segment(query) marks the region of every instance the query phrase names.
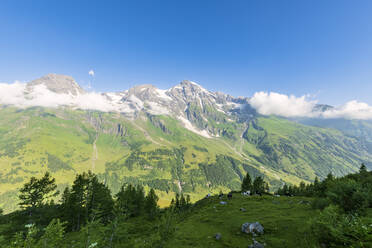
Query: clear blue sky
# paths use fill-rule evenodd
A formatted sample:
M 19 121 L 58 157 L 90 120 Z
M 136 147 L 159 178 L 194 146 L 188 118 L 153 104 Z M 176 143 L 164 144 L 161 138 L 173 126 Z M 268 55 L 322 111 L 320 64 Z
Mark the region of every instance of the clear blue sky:
M 257 91 L 272 91 L 294 95 L 316 94 L 321 103 L 339 104 L 355 99 L 372 104 L 372 1 L 315 0 L 303 1 L 266 0 L 220 1 L 216 0 L 182 1 L 175 0 L 131 1 L 6 1 L 2 0 L 0 6 L 0 82 L 27 81 L 51 72 L 71 75 L 81 84 L 87 84 L 89 80 L 88 70 L 93 69 L 96 73 L 93 86 L 96 91 L 119 91 L 138 84 L 150 83 L 165 89 L 184 79 L 196 81 L 208 89 L 236 95 L 250 96 Z

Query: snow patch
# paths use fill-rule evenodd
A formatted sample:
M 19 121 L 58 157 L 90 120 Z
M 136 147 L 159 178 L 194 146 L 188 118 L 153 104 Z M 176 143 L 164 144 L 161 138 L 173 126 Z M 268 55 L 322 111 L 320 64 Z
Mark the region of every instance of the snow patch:
M 201 131 L 195 128 L 191 123 L 191 122 L 182 116 L 178 116 L 177 118 L 184 124 L 185 128 L 195 133 L 207 138 L 212 138 L 207 131 L 208 130 L 201 130 Z
M 169 113 L 169 111 L 168 110 L 157 103 L 155 102 L 146 102 L 150 108 L 150 109 L 146 110 L 150 113 L 156 115 L 168 115 Z
M 169 96 L 166 94 L 167 90 L 156 89 L 156 91 L 155 91 L 158 96 L 162 99 L 168 101 L 172 101 L 173 99 Z

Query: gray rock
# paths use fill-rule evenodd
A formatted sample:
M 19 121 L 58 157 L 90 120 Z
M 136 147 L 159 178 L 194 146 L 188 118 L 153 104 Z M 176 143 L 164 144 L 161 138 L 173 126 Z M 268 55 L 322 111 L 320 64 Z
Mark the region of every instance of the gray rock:
M 223 237 L 222 236 L 220 233 L 216 233 L 215 235 L 215 239 L 218 240 L 219 240 Z
M 264 248 L 264 245 L 255 240 L 254 239 L 254 243 L 253 244 L 248 246 L 248 248 Z
M 240 211 L 245 212 L 246 212 L 246 209 L 244 208 L 240 208 Z
M 264 232 L 264 227 L 258 222 L 251 222 L 253 223 L 248 222 L 246 223 L 244 223 L 241 228 L 241 231 L 248 234 L 263 234 Z

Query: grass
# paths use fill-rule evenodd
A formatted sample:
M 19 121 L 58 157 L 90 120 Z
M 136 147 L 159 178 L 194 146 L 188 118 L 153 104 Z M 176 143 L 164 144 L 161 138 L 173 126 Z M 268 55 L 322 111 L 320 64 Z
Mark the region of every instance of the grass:
M 260 222 L 264 227 L 266 232 L 262 235 L 254 238 L 261 243 L 266 243 L 266 247 L 314 247 L 315 242 L 310 235 L 309 220 L 317 214 L 316 210 L 311 209 L 308 203 L 312 199 L 300 197 L 291 197 L 255 196 L 249 197 L 238 194 L 234 194 L 232 200 L 222 199 L 227 202 L 227 205 L 221 205 L 219 197 L 212 197 L 199 202 L 191 214 L 177 225 L 177 230 L 173 237 L 165 247 L 246 247 L 253 243 L 252 236 L 241 232 L 241 225 L 246 222 Z M 219 232 L 223 237 L 219 240 L 215 240 L 214 235 Z M 246 212 L 240 211 L 240 208 L 245 208 Z

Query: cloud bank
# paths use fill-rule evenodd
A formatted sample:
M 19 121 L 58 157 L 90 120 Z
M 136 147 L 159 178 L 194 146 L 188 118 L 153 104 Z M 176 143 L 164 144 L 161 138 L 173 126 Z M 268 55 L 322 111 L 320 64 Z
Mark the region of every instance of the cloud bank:
M 49 90 L 43 85 L 38 85 L 32 88 L 32 90 L 28 89 L 25 83 L 16 82 L 12 84 L 0 83 L 0 104 L 9 105 L 13 105 L 17 107 L 24 108 L 35 106 L 46 107 L 73 106 L 71 107 L 87 110 L 97 110 L 105 112 L 113 112 L 117 111 L 128 112 L 132 111 L 127 104 L 119 104 L 118 102 L 111 99 L 106 95 L 98 93 L 92 92 L 75 96 L 70 94 L 66 94 L 56 93 Z
M 47 89 L 45 85 L 35 85 L 32 89 L 28 88 L 26 83 L 16 81 L 12 84 L 4 83 L 0 83 L 0 105 L 13 105 L 21 108 L 25 108 L 34 106 L 47 107 L 69 106 L 75 108 L 86 110 L 96 110 L 106 112 L 121 112 L 130 114 L 143 108 L 143 103 L 139 104 L 129 96 L 126 101 L 122 101 L 123 93 L 100 93 L 92 92 L 76 95 L 56 93 Z M 276 115 L 286 117 L 302 117 L 325 118 L 338 118 L 368 120 L 372 120 L 372 107 L 366 103 L 355 101 L 350 101 L 340 106 L 321 111 L 317 107 L 317 101 L 312 99 L 308 96 L 303 96 L 297 97 L 293 95 L 288 95 L 272 92 L 257 92 L 249 100 L 249 104 L 259 113 L 265 115 Z M 160 114 L 168 114 L 168 111 L 155 103 L 150 103 L 150 110 Z
M 298 97 L 291 95 L 290 96 L 273 92 L 269 93 L 263 92 L 256 92 L 249 101 L 253 108 L 255 108 L 258 113 L 265 115 L 276 115 L 286 117 L 303 117 L 326 118 L 340 118 L 349 119 L 372 120 L 372 106 L 370 106 L 366 103 L 355 101 L 357 100 L 350 101 L 340 106 L 322 111 L 316 110 L 317 100 L 310 100 L 308 96 L 304 96 Z

